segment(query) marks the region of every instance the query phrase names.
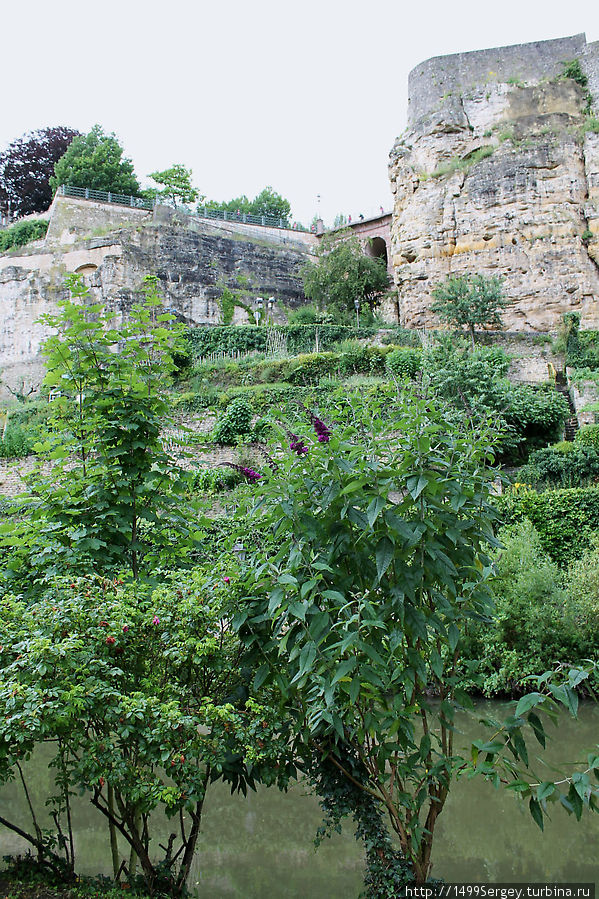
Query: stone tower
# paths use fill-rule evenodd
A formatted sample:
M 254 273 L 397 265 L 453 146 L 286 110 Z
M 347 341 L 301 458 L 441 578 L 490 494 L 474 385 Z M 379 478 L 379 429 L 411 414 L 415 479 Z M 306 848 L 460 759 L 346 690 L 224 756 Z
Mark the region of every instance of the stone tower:
M 391 236 L 391 251 L 403 325 L 421 327 L 436 324 L 430 310 L 432 289 L 449 275 L 469 272 L 503 276 L 508 307 L 503 316 L 505 329 L 524 331 L 554 331 L 564 311 L 579 310 L 583 327 L 599 328 L 599 42 L 588 44 L 584 34 L 562 39 L 434 58 L 422 63 L 410 73 L 408 126 L 390 153 L 390 179 L 395 199 Z

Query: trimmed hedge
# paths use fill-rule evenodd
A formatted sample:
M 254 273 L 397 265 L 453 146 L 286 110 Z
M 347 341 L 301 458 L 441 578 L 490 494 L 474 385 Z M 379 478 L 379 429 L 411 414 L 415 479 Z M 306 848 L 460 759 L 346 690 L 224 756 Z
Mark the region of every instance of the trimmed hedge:
M 529 489 L 511 490 L 496 500 L 498 508 L 505 524 L 513 524 L 528 518 L 539 532 L 542 544 L 553 560 L 563 567 L 582 556 L 591 545 L 593 536 L 599 529 L 599 487 L 587 487 L 551 490 L 540 493 Z

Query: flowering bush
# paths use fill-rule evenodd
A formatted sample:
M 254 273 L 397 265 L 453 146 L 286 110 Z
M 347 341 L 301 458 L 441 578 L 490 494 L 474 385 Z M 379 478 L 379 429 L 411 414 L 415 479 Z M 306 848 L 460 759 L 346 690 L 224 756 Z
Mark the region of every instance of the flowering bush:
M 261 696 L 251 689 L 252 670 L 241 665 L 242 648 L 231 627 L 236 595 L 235 578 L 230 567 L 225 579 L 214 565 L 210 575 L 160 572 L 160 588 L 89 577 L 61 579 L 36 602 L 25 603 L 17 596 L 4 595 L 0 603 L 0 784 L 13 778 L 38 744 L 45 743 L 53 751 L 54 793 L 48 798 L 67 839 L 41 829 L 36 818 L 28 825 L 1 819 L 6 826 L 18 826 L 45 865 L 62 874 L 76 871 L 70 820 L 69 793 L 77 788 L 106 816 L 108 842 L 118 831 L 132 850 L 133 864 L 123 861 L 111 840 L 114 875 L 121 871 L 130 883 L 139 863 L 146 890 L 153 895 L 159 888 L 173 896 L 182 894 L 198 839 L 203 805 L 210 783 L 222 779 L 243 792 L 258 781 L 284 785 L 295 770 L 286 763 L 286 732 L 263 691 Z M 152 840 L 151 812 L 160 806 L 168 817 L 185 817 L 185 827 L 161 852 Z

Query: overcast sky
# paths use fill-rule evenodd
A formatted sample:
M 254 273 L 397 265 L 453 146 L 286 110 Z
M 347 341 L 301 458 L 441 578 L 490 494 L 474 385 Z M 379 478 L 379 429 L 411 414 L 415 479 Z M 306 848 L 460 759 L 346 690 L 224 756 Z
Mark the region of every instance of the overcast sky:
M 27 131 L 61 123 L 87 132 L 95 123 L 118 136 L 143 183 L 148 173 L 179 162 L 193 169 L 194 182 L 209 199 L 229 199 L 245 192 L 251 199 L 268 183 L 291 201 L 293 217 L 308 224 L 316 211 L 319 193 L 324 221 L 330 224 L 337 213 L 368 215 L 391 206 L 387 172 L 388 152 L 406 124 L 408 72 L 418 63 L 432 56 L 585 33 L 589 41 L 599 40 L 599 0 L 578 0 L 573 6 L 563 0 L 502 0 L 498 3 L 451 0 L 294 0 L 103 0 L 95 3 L 78 0 L 30 0 L 20 3 L 4 2 L 0 11 L 2 78 L 0 150 Z

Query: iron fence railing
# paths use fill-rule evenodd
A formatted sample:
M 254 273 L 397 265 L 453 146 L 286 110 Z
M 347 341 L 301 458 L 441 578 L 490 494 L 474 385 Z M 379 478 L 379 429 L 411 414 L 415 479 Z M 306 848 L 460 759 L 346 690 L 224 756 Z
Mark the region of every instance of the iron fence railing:
M 102 191 L 89 188 L 83 188 L 70 185 L 61 185 L 59 189 L 60 195 L 87 199 L 99 202 L 107 203 L 141 209 L 152 210 L 155 204 L 154 200 L 120 194 L 108 191 Z
M 307 232 L 310 230 L 299 223 L 294 223 L 290 224 L 287 220 L 276 216 L 264 215 L 256 215 L 239 211 L 233 212 L 216 208 L 212 208 L 206 205 L 197 207 L 196 215 L 201 218 L 213 219 L 228 222 L 235 222 L 245 224 L 252 224 L 264 227 L 268 227 Z
M 290 223 L 284 218 L 268 215 L 256 215 L 239 211 L 233 212 L 211 207 L 206 205 L 200 205 L 194 212 L 185 207 L 181 207 L 177 210 L 187 215 L 207 219 L 238 223 L 306 232 L 310 230 L 299 223 Z M 104 191 L 67 185 L 60 185 L 59 194 L 63 196 L 79 198 L 140 209 L 153 210 L 156 205 L 156 200 Z

